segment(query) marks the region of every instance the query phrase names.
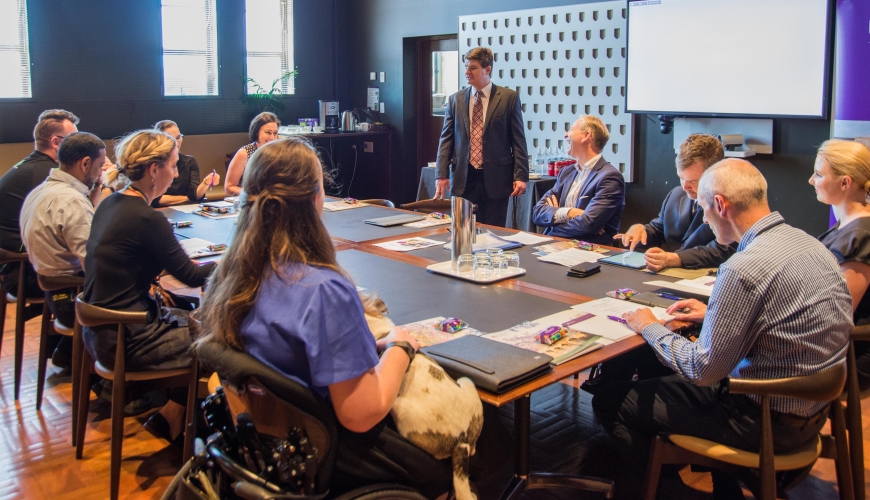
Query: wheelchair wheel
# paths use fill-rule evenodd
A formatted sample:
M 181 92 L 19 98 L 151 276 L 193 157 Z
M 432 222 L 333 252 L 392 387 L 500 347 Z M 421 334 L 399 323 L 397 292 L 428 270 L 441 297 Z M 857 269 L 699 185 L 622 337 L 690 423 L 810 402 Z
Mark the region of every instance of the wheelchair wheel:
M 394 484 L 378 484 L 359 488 L 336 497 L 334 500 L 384 500 L 388 499 L 403 500 L 427 500 L 425 497 L 412 488 L 406 486 Z

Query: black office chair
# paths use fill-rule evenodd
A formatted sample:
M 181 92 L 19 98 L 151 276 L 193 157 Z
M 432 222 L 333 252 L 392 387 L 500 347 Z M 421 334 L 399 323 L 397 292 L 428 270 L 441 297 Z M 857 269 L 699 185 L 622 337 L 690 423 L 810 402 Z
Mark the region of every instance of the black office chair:
M 301 429 L 313 447 L 318 471 L 313 481 L 312 494 L 293 498 L 320 498 L 350 489 L 338 497 L 342 499 L 361 498 L 402 498 L 415 499 L 426 498 L 406 485 L 396 484 L 394 477 L 404 475 L 410 485 L 412 480 L 419 481 L 421 475 L 435 479 L 446 491 L 452 487 L 452 475 L 449 463 L 437 460 L 392 431 L 382 432 L 380 437 L 388 441 L 391 448 L 400 450 L 404 460 L 416 469 L 408 472 L 406 464 L 396 463 L 379 451 L 370 449 L 355 442 L 352 433 L 340 428 L 331 405 L 309 389 L 268 367 L 245 353 L 231 349 L 217 342 L 210 342 L 196 347 L 196 355 L 205 371 L 216 371 L 220 378 L 223 391 L 237 425 L 249 415 L 261 440 L 265 442 L 286 438 L 293 428 Z M 243 487 L 244 498 L 281 498 L 286 492 L 278 490 L 274 481 L 268 482 L 254 475 L 227 451 L 223 450 L 210 437 L 209 456 L 213 459 L 218 455 L 217 461 L 224 472 L 233 471 L 234 480 L 240 483 L 250 483 Z M 363 486 L 341 479 L 346 477 L 367 478 L 370 482 L 384 483 L 383 470 L 393 471 L 393 484 L 378 484 Z M 354 460 L 338 460 L 338 456 L 353 456 Z M 241 494 L 237 484 L 235 494 Z

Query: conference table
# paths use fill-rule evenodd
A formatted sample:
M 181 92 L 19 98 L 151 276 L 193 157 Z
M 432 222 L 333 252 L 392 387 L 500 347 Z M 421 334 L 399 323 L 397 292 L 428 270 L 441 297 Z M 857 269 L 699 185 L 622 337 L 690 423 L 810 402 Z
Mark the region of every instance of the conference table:
M 533 247 L 524 246 L 516 250 L 527 274 L 488 285 L 482 285 L 432 273 L 424 269 L 431 264 L 450 260 L 452 253 L 441 245 L 404 252 L 390 251 L 374 244 L 416 236 L 447 243 L 449 236 L 448 225 L 419 229 L 403 226 L 382 227 L 366 224 L 364 220 L 408 212 L 377 206 L 365 206 L 336 212 L 324 211 L 322 219 L 334 242 L 339 263 L 349 274 L 357 286 L 378 294 L 388 306 L 390 320 L 399 325 L 439 316 L 460 318 L 482 332 L 494 332 L 565 310 L 573 305 L 604 297 L 607 291 L 625 287 L 650 292 L 658 287 L 643 283 L 651 280 L 672 281 L 676 279 L 622 267 L 603 265 L 600 273 L 581 279 L 568 277 L 564 266 L 537 261 Z M 550 372 L 501 394 L 478 390 L 482 402 L 498 407 L 514 403 L 514 427 L 515 453 L 514 476 L 502 495 L 502 499 L 515 499 L 526 489 L 565 488 L 597 491 L 607 495 L 612 489 L 611 481 L 568 474 L 529 472 L 531 393 L 584 371 L 620 354 L 636 348 L 645 342 L 641 336 L 633 335 L 554 367 Z M 236 219 L 211 219 L 168 208 L 160 210 L 172 221 L 191 220 L 193 226 L 174 230 L 179 238 L 200 238 L 215 243 L 231 243 Z M 479 225 L 498 235 L 513 234 L 515 230 Z M 687 325 L 671 322 L 670 327 L 674 329 Z M 618 323 L 614 323 L 614 328 L 626 328 Z M 623 250 L 611 249 L 609 254 Z

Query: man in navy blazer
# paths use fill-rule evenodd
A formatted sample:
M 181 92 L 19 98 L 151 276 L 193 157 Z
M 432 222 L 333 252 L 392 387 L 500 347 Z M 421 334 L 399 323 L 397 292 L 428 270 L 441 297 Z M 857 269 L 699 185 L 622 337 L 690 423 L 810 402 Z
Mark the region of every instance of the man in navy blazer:
M 697 188 L 699 179 L 707 168 L 724 158 L 724 148 L 717 138 L 706 134 L 692 134 L 681 144 L 676 160 L 677 173 L 680 179 L 680 186 L 673 188 L 665 198 L 659 216 L 647 224 L 633 224 L 625 234 L 619 234 L 614 237 L 633 250 L 639 244 L 647 248 L 645 255 L 648 269 L 655 272 L 667 267 L 701 268 L 717 267 L 732 255 L 736 249 L 735 245 L 725 245 L 717 242 L 709 225 L 704 223 L 704 211 L 697 204 Z
M 494 85 L 491 81 L 493 54 L 489 48 L 476 47 L 465 54 L 466 79 L 470 86 L 449 97 L 437 157 L 437 181 L 435 198 L 442 198 L 449 188 L 453 194 L 467 199 L 478 206 L 476 214 L 477 222 L 505 227 L 509 197 L 525 193 L 529 170 L 520 99 L 516 91 Z
M 544 234 L 603 244 L 612 244 L 614 235 L 618 232 L 625 203 L 625 185 L 623 175 L 603 158 L 601 152 L 610 138 L 606 126 L 599 118 L 587 115 L 579 118 L 565 135 L 569 145 L 568 155 L 577 160 L 577 164 L 572 167 L 562 169 L 553 188 L 548 191 L 534 207 L 533 218 L 535 225 L 545 227 Z

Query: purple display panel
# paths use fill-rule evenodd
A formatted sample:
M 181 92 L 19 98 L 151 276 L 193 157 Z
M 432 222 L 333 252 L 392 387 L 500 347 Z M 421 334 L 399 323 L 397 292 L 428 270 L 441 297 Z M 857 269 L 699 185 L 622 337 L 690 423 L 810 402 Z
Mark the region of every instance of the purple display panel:
M 870 0 L 837 0 L 837 43 L 836 88 L 833 137 L 848 138 L 870 135 L 870 61 L 870 8 Z

